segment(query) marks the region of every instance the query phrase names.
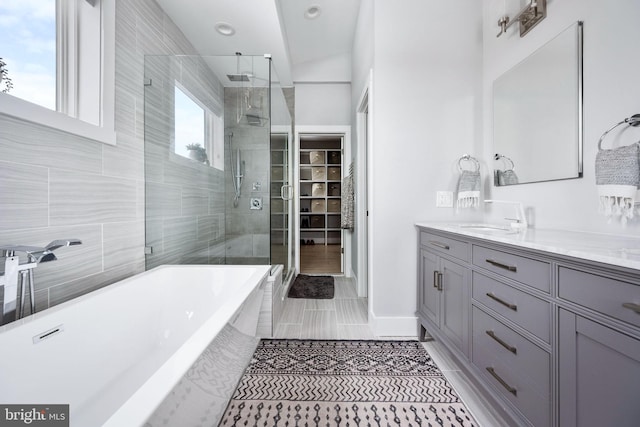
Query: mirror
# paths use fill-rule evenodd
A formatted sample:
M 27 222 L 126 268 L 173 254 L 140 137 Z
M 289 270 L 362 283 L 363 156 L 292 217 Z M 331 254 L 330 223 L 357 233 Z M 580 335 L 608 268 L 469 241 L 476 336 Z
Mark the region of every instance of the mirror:
M 498 186 L 555 180 L 577 178 L 582 176 L 582 22 L 577 22 L 550 41 L 496 80 L 493 85 L 494 111 L 494 185 Z

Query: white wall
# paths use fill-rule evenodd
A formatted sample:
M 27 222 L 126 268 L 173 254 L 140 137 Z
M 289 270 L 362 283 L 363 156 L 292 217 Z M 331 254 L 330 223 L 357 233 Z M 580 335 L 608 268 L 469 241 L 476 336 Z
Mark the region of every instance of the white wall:
M 364 141 L 358 141 L 363 135 L 359 134 L 356 112 L 360 99 L 369 83 L 371 69 L 373 65 L 374 49 L 374 27 L 373 0 L 361 0 L 355 33 L 352 51 L 351 80 L 351 93 L 352 103 L 351 108 L 353 137 L 352 138 L 352 157 L 355 161 L 356 176 L 355 177 L 356 191 L 362 191 L 363 187 L 361 182 L 365 177 L 358 176 L 360 171 L 364 170 L 361 164 L 362 158 L 359 151 Z M 351 268 L 358 280 L 364 277 L 358 270 L 358 262 L 359 252 L 365 248 L 358 247 L 359 229 L 362 225 L 356 217 L 356 226 L 351 234 L 352 250 Z M 360 215 L 361 206 L 359 206 L 358 200 L 363 201 L 362 195 L 356 195 L 356 215 Z M 371 101 L 369 109 L 373 109 Z M 369 97 L 374 95 L 370 92 Z
M 640 56 L 630 47 L 640 41 L 640 2 L 636 0 L 620 0 L 613 2 L 594 0 L 565 0 L 548 2 L 548 17 L 521 39 L 515 25 L 499 38 L 494 37 L 498 30 L 497 21 L 504 12 L 505 0 L 484 0 L 483 5 L 484 62 L 483 79 L 484 103 L 484 160 L 491 165 L 492 145 L 491 87 L 495 79 L 573 23 L 581 19 L 584 24 L 584 177 L 580 179 L 504 187 L 491 189 L 491 197 L 499 199 L 518 200 L 533 208 L 537 227 L 562 228 L 640 235 L 640 218 L 636 218 L 624 229 L 617 220 L 608 225 L 606 219 L 597 213 L 598 203 L 594 172 L 594 164 L 598 140 L 603 132 L 626 117 L 640 112 L 640 87 L 637 83 L 640 67 Z M 618 138 L 614 135 L 606 138 L 605 144 L 609 149 L 615 144 L 625 145 L 640 140 L 640 129 L 629 128 Z
M 295 118 L 296 126 L 304 126 L 311 125 L 320 126 L 351 125 L 351 86 L 347 83 L 301 83 L 295 83 Z
M 453 189 L 457 174 L 455 167 L 457 159 L 464 153 L 479 154 L 482 136 L 481 103 L 482 42 L 481 37 L 481 3 L 474 0 L 439 1 L 405 0 L 402 5 L 384 0 L 374 0 L 373 83 L 373 111 L 372 182 L 373 193 L 371 203 L 372 256 L 369 261 L 372 267 L 370 302 L 370 321 L 377 335 L 416 334 L 416 232 L 414 224 L 422 220 L 452 219 L 453 209 L 435 208 L 435 191 L 442 189 Z M 353 70 L 358 73 L 356 77 L 361 82 L 364 70 Z M 359 94 L 363 87 L 355 87 L 353 92 Z M 369 29 L 364 24 L 360 30 L 365 32 Z
M 346 82 L 350 81 L 351 73 L 351 54 L 347 54 L 335 55 L 315 61 L 310 61 L 296 64 L 293 71 L 294 82 Z

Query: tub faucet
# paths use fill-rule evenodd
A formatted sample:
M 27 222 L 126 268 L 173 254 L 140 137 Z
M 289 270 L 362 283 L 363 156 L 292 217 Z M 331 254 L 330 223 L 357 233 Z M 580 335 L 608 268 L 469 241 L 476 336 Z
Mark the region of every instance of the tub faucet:
M 35 293 L 33 275 L 33 269 L 43 262 L 53 261 L 57 259 L 53 251 L 61 247 L 77 245 L 83 243 L 78 239 L 63 239 L 53 241 L 44 247 L 17 245 L 10 245 L 0 246 L 0 256 L 4 258 L 4 272 L 0 277 L 0 287 L 4 292 L 3 303 L 0 307 L 0 325 L 10 322 L 23 317 L 25 312 L 25 294 L 28 286 L 30 293 L 31 314 L 35 313 Z M 20 264 L 18 253 L 27 254 L 27 262 Z M 17 306 L 19 285 L 20 285 L 21 297 L 21 306 Z

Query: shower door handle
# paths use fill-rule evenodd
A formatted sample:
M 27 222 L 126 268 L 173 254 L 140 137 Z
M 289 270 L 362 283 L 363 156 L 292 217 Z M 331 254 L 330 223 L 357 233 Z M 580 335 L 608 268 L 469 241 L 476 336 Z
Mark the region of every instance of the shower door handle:
M 281 193 L 280 195 L 283 200 L 288 201 L 292 200 L 293 198 L 293 187 L 290 185 L 285 185 L 281 186 Z

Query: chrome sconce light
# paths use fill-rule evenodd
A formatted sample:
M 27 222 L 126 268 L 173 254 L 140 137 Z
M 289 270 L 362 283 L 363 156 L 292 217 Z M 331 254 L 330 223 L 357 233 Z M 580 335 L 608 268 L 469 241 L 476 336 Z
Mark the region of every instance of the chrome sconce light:
M 510 18 L 507 14 L 499 19 L 498 23 L 500 30 L 496 37 L 500 37 L 513 23 L 518 22 L 520 23 L 520 37 L 523 37 L 542 20 L 547 16 L 546 0 L 530 0 L 528 5 L 523 8 L 514 18 Z

